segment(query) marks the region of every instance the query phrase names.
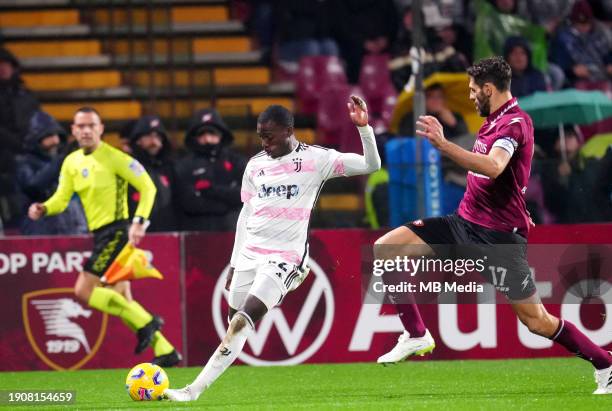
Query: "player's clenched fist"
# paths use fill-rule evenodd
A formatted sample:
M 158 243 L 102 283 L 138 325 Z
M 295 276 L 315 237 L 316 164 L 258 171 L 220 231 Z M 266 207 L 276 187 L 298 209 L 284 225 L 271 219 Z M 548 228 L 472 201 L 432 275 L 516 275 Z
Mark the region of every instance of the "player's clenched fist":
M 367 106 L 364 100 L 357 96 L 351 94 L 350 99 L 352 100 L 347 103 L 351 120 L 357 126 L 363 127 L 368 125 L 368 117 Z
M 31 204 L 28 210 L 28 214 L 29 218 L 33 220 L 37 220 L 44 216 L 46 212 L 46 210 L 45 206 L 41 203 L 35 203 Z

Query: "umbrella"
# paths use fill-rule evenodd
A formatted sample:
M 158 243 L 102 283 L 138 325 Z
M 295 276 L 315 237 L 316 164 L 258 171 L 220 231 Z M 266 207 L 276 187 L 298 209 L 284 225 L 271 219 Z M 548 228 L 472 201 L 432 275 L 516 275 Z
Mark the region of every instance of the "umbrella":
M 530 115 L 536 128 L 547 128 L 558 126 L 563 160 L 566 161 L 564 124 L 570 124 L 587 125 L 605 119 L 612 116 L 612 102 L 602 91 L 584 91 L 573 89 L 567 89 L 554 92 L 537 92 L 530 96 L 520 99 L 520 107 Z
M 425 79 L 423 84 L 425 89 L 430 86 L 437 83 L 441 85 L 444 90 L 448 107 L 451 111 L 459 113 L 463 116 L 471 132 L 476 132 L 482 124 L 483 120 L 475 111 L 474 103 L 469 100 L 469 76 L 465 73 L 451 73 L 437 72 Z M 413 100 L 414 90 L 410 82 L 398 97 L 396 106 L 393 112 L 390 124 L 390 131 L 397 133 L 400 122 L 402 118 L 413 110 Z

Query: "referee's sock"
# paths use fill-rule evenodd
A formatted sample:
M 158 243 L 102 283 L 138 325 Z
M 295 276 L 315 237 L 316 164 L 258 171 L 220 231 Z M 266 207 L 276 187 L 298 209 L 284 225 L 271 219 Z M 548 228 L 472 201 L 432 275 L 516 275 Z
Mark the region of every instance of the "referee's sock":
M 154 355 L 157 357 L 164 355 L 170 354 L 174 349 L 173 345 L 166 339 L 160 331 L 156 331 L 153 338 L 151 345 L 154 351 Z
M 152 316 L 141 306 L 137 303 L 127 301 L 121 294 L 114 290 L 101 287 L 95 287 L 92 292 L 88 302 L 89 306 L 98 310 L 121 318 L 130 328 L 139 329 L 143 327 L 152 320 Z

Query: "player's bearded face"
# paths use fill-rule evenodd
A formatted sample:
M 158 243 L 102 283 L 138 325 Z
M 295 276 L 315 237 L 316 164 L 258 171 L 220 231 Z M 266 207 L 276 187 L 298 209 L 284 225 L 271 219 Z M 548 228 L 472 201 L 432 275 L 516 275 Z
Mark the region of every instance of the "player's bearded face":
M 469 90 L 470 88 L 470 99 L 474 102 L 477 111 L 481 117 L 487 117 L 490 113 L 490 97 L 485 92 L 484 87 L 480 87 L 470 78 Z

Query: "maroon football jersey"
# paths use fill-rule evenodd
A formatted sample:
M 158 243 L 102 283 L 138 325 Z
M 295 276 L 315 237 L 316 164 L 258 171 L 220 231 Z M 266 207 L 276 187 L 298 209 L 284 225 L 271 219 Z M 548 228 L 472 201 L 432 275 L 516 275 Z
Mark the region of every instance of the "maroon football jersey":
M 499 147 L 509 152 L 512 156 L 504 171 L 495 179 L 470 171 L 467 177 L 467 188 L 458 210 L 458 215 L 471 222 L 497 231 L 516 232 L 526 237 L 529 230 L 529 215 L 526 208 L 525 195 L 530 174 L 532 160 L 534 149 L 534 132 L 531 118 L 518 105 L 517 98 L 512 98 L 493 113 L 489 115 L 478 133 L 472 151 L 487 155 L 493 147 Z

